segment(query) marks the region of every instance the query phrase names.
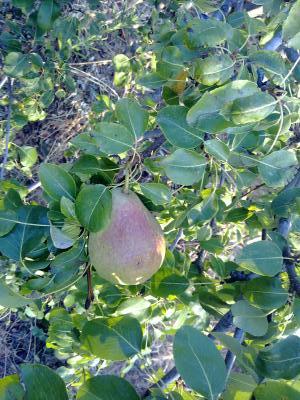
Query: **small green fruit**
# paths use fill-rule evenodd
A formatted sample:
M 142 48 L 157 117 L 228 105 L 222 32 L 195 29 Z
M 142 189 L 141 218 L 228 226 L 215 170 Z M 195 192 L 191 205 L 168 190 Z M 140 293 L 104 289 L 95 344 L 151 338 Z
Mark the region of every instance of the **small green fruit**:
M 133 192 L 125 193 L 120 189 L 114 189 L 112 192 L 112 209 L 111 220 L 107 228 L 101 231 L 94 233 L 90 233 L 88 246 L 91 263 L 95 268 L 99 276 L 115 284 L 128 285 L 134 285 L 142 283 L 149 279 L 160 267 L 163 261 L 165 254 L 165 241 L 161 227 L 139 199 Z

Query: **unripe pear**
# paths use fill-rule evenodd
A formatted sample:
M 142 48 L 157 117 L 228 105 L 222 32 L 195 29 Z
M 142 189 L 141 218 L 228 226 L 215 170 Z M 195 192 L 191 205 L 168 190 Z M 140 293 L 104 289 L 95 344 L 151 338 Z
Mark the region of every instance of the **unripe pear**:
M 141 201 L 131 190 L 127 194 L 120 189 L 112 189 L 112 207 L 111 220 L 109 224 L 105 229 L 95 233 L 90 233 L 88 246 L 91 263 L 95 268 L 99 276 L 114 284 L 129 285 L 134 285 L 142 283 L 149 279 L 160 267 L 163 261 L 165 254 L 165 242 L 162 230 L 158 223 Z

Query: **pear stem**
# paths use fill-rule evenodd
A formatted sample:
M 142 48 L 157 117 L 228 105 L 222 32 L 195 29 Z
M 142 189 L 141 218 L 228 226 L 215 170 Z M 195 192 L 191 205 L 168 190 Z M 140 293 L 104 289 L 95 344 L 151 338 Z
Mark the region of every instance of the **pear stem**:
M 130 175 L 130 171 L 127 165 L 125 172 L 125 179 L 123 191 L 126 194 L 130 193 L 129 192 L 129 185 Z

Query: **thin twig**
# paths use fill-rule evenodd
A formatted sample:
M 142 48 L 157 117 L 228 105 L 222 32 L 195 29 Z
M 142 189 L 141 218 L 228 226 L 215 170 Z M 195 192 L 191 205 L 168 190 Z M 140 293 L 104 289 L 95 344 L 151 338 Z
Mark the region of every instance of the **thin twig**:
M 8 103 L 7 118 L 5 130 L 5 148 L 3 158 L 2 166 L 0 175 L 0 179 L 3 180 L 5 175 L 5 169 L 8 159 L 8 151 L 10 135 L 11 125 L 11 118 L 12 106 L 13 96 L 12 92 L 13 84 L 13 79 L 9 78 L 8 79 Z
M 172 253 L 174 251 L 178 243 L 182 237 L 183 235 L 183 230 L 184 229 L 180 228 L 173 242 L 170 244 L 169 249 Z

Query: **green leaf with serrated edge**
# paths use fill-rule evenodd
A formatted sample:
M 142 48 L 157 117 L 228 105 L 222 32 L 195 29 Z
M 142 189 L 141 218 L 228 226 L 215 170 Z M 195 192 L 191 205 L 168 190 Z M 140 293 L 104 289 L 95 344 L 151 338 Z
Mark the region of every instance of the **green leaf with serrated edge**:
M 157 205 L 169 203 L 171 200 L 172 194 L 170 189 L 166 185 L 159 183 L 141 183 L 140 186 L 142 193 L 148 198 L 155 204 Z
M 224 361 L 221 355 L 215 346 L 213 341 L 196 329 L 190 326 L 184 326 L 177 331 L 175 337 L 173 351 L 176 368 L 187 385 L 198 393 L 210 400 L 216 400 L 225 387 L 226 379 L 226 369 Z
M 279 278 L 262 277 L 260 278 L 256 278 L 250 281 L 245 283 L 242 287 L 242 291 L 244 296 L 249 302 L 251 304 L 259 308 L 267 310 L 277 309 L 286 304 L 288 297 L 288 293 L 282 286 Z
M 206 159 L 201 155 L 194 151 L 181 149 L 178 149 L 173 153 L 162 160 L 160 164 L 164 169 L 168 177 L 175 183 L 183 185 L 191 185 L 201 180 L 204 174 L 207 163 Z
M 232 102 L 236 99 L 240 99 L 259 92 L 255 83 L 245 80 L 236 80 L 209 92 L 207 90 L 197 103 L 190 108 L 187 115 L 187 123 L 205 131 L 212 132 L 212 133 L 221 131 L 231 126 L 234 126 L 234 123 L 227 120 L 220 114 L 221 109 L 228 103 Z
M 25 386 L 25 395 L 24 400 L 68 400 L 68 397 L 65 384 L 61 377 L 52 370 L 46 366 L 38 364 L 22 364 L 20 368 L 21 370 L 21 377 L 22 381 Z
M 140 399 L 138 395 L 135 390 L 128 381 L 120 377 L 112 375 L 104 375 L 102 376 L 96 376 L 89 379 L 79 388 L 76 399 L 77 400 L 138 400 Z
M 93 132 L 93 136 L 100 148 L 100 150 L 108 154 L 117 154 L 128 151 L 133 148 L 135 141 L 134 133 L 129 131 L 126 127 L 120 124 L 106 122 L 102 122 L 95 125 Z
M 236 262 L 243 268 L 250 271 L 260 275 L 270 276 L 274 276 L 282 270 L 282 266 L 283 262 L 282 253 L 278 246 L 272 242 L 268 241 L 259 241 L 248 245 L 243 248 L 236 258 Z
M 43 188 L 47 194 L 55 200 L 59 200 L 63 196 L 71 200 L 75 200 L 76 190 L 76 185 L 73 177 L 60 166 L 52 164 L 41 164 L 39 171 L 39 175 L 41 182 Z
M 241 300 L 232 305 L 231 309 L 233 316 L 233 321 L 234 325 L 242 329 L 246 332 L 254 336 L 261 336 L 265 335 L 268 329 L 268 323 L 267 319 L 266 314 L 259 309 L 253 306 L 244 300 Z
M 258 166 L 259 172 L 262 178 L 267 185 L 271 187 L 278 187 L 283 186 L 295 175 L 296 169 L 298 165 L 298 161 L 296 155 L 294 151 L 286 150 L 278 150 L 280 151 L 275 151 L 269 154 L 260 160 Z
M 170 143 L 177 147 L 184 148 L 188 149 L 197 147 L 199 144 L 203 142 L 203 132 L 188 125 L 186 121 L 186 118 L 188 110 L 186 107 L 173 105 L 165 107 L 160 110 L 157 117 L 157 121 L 165 136 Z
M 92 232 L 96 232 L 101 230 L 105 228 L 109 223 L 111 215 L 112 203 L 112 198 L 110 190 L 106 186 L 98 184 L 100 185 L 85 185 L 80 191 L 77 197 L 75 202 L 75 206 L 76 214 L 81 224 L 87 229 Z
M 290 335 L 284 339 L 282 339 L 271 345 L 259 351 L 257 361 L 256 363 L 258 370 L 262 375 L 271 379 L 283 379 L 290 380 L 295 378 L 300 372 L 300 338 L 294 335 Z
M 142 331 L 139 323 L 136 319 L 129 316 L 122 316 L 124 317 L 102 318 L 96 319 L 89 321 L 84 325 L 80 340 L 84 348 L 94 355 L 107 360 L 124 360 L 140 352 L 142 343 Z
M 147 128 L 148 120 L 148 114 L 139 104 L 136 100 L 131 99 L 127 98 L 123 98 L 116 103 L 116 107 L 115 111 L 118 119 L 135 137 L 135 141 L 141 137 L 142 137 Z

